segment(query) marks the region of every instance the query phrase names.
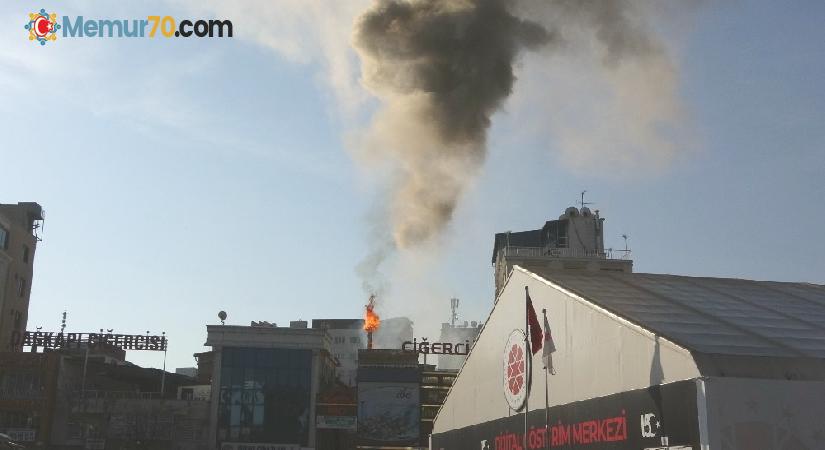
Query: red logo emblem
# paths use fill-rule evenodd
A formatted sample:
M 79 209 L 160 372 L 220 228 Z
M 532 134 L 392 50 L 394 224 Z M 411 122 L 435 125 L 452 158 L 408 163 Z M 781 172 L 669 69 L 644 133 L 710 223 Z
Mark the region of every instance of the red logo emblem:
M 524 381 L 525 363 L 523 351 L 521 347 L 517 345 L 513 345 L 510 350 L 508 356 L 507 379 L 508 388 L 513 395 L 517 395 L 521 391 L 524 386 Z
M 41 9 L 39 13 L 29 13 L 29 22 L 24 27 L 29 33 L 29 40 L 37 40 L 41 45 L 45 45 L 47 41 L 52 41 L 56 40 L 56 31 L 62 27 L 56 23 L 57 15 L 54 13 L 47 13 L 45 9 Z

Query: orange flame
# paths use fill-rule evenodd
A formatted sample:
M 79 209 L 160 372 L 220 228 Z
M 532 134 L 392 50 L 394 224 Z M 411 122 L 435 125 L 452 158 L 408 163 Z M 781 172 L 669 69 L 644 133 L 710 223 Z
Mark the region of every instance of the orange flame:
M 375 306 L 375 296 L 371 294 L 368 304 L 366 305 L 366 309 L 363 328 L 366 332 L 371 333 L 375 331 L 379 328 L 380 324 L 380 319 L 378 315 L 373 311 Z

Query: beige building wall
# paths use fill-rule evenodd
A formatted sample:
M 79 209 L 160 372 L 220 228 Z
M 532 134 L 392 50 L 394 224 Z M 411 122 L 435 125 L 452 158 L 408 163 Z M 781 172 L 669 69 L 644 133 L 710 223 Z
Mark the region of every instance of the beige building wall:
M 33 273 L 33 263 L 36 249 L 37 239 L 33 232 L 33 220 L 42 219 L 42 209 L 35 203 L 24 203 L 20 204 L 0 204 L 0 235 L 5 234 L 5 243 L 0 241 L 0 351 L 22 351 L 22 346 L 12 348 L 11 338 L 14 331 L 22 332 L 26 330 Z
M 512 415 L 503 394 L 503 356 L 505 343 L 512 329 L 524 329 L 525 313 L 525 286 L 528 286 L 539 320 L 543 324 L 542 309 L 546 307 L 557 350 L 553 358 L 557 374 L 549 377 L 549 403 L 553 406 L 658 384 L 699 377 L 699 371 L 689 351 L 653 334 L 598 307 L 519 267 L 515 267 L 496 304 L 436 419 L 433 432 L 438 433 Z M 543 409 L 545 400 L 545 379 L 540 353 L 533 357 L 531 394 L 529 400 L 529 410 Z

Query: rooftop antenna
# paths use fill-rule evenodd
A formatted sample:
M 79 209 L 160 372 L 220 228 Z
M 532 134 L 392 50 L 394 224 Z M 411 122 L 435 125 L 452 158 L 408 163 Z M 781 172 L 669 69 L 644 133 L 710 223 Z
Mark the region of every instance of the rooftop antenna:
M 62 314 L 62 318 L 61 323 L 60 333 L 63 333 L 66 327 L 67 317 L 67 312 L 65 309 Z
M 32 232 L 37 242 L 41 242 L 42 238 L 41 234 L 44 233 L 45 227 L 45 211 L 41 209 L 40 215 L 40 219 L 34 220 L 32 223 Z
M 458 317 L 457 310 L 460 302 L 459 299 L 454 297 L 450 299 L 451 305 L 451 325 L 454 327 Z
M 620 236 L 624 239 L 625 248 L 622 250 L 618 250 L 623 253 L 622 259 L 628 259 L 631 253 L 631 249 L 628 247 L 628 243 L 629 235 L 625 233 Z
M 581 195 L 581 199 L 579 203 L 580 203 L 582 208 L 583 208 L 587 205 L 594 204 L 591 202 L 585 202 L 584 199 L 585 193 L 588 191 L 584 190 L 583 190 L 580 195 Z

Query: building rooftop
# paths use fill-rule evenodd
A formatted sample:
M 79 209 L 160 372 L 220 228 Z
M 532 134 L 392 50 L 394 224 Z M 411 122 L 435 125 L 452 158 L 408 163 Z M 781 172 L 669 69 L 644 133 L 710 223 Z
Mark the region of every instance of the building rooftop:
M 251 347 L 274 348 L 302 348 L 306 349 L 321 348 L 327 349 L 329 345 L 329 337 L 325 330 L 321 329 L 262 326 L 214 325 L 207 325 L 207 339 L 204 345 L 215 347 Z
M 363 319 L 313 319 L 311 327 L 314 329 L 322 329 L 326 328 L 331 329 L 359 329 L 363 327 Z
M 636 273 L 586 273 L 551 270 L 539 264 L 534 265 L 526 264 L 522 268 L 608 311 L 632 322 L 694 352 L 712 355 L 726 355 L 756 357 L 781 357 L 804 358 L 820 360 L 825 359 L 825 286 L 807 283 L 762 281 Z

